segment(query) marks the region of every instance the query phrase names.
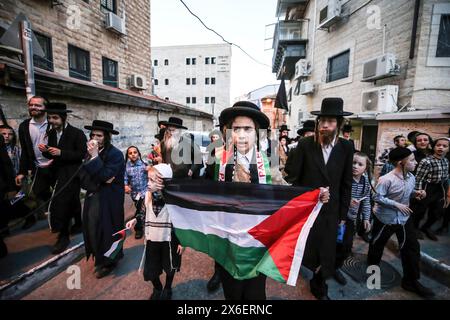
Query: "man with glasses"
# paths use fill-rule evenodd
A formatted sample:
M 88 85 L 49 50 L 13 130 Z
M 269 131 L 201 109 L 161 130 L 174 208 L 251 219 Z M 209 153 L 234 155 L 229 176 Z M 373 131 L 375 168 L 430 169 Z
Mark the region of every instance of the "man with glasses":
M 317 116 L 314 136 L 307 137 L 300 140 L 296 149 L 291 152 L 292 164 L 288 169 L 288 176 L 286 180 L 294 185 L 313 188 L 329 187 L 331 201 L 323 206 L 311 230 L 307 241 L 303 263 L 307 267 L 314 272 L 314 276 L 310 282 L 311 292 L 317 299 L 328 300 L 328 289 L 325 280 L 334 274 L 335 255 L 338 225 L 344 225 L 351 198 L 353 151 L 351 143 L 347 140 L 338 136 L 345 117 L 353 113 L 343 111 L 343 100 L 339 98 L 325 98 L 322 102 L 321 111 L 314 111 L 310 113 Z
M 80 181 L 77 173 L 87 150 L 86 144 L 87 140 L 83 131 L 72 126 L 67 121 L 67 114 L 73 112 L 63 103 L 50 103 L 46 111 L 51 129 L 48 134 L 48 145 L 39 144 L 39 149 L 46 158 L 55 160 L 50 166 L 56 182 L 54 196 L 50 206 L 50 227 L 53 232 L 59 232 L 58 239 L 52 250 L 52 254 L 58 254 L 62 252 L 66 249 L 70 242 L 69 233 L 75 234 L 82 231 L 80 192 Z M 71 221 L 73 217 L 76 223 L 71 227 Z
M 45 158 L 39 148 L 39 144 L 48 144 L 48 133 L 49 126 L 44 109 L 45 109 L 49 102 L 46 98 L 39 96 L 34 96 L 28 100 L 28 111 L 31 118 L 24 121 L 19 125 L 19 138 L 22 151 L 20 159 L 19 173 L 16 177 L 15 181 L 17 186 L 21 186 L 24 178 L 31 175 L 32 179 L 32 191 L 36 198 L 38 207 L 51 198 L 51 194 L 50 187 L 52 182 L 50 169 L 49 167 L 53 160 Z M 25 229 L 35 223 L 35 217 L 27 220 L 28 225 L 24 226 Z M 43 208 L 41 213 L 46 212 L 46 208 Z

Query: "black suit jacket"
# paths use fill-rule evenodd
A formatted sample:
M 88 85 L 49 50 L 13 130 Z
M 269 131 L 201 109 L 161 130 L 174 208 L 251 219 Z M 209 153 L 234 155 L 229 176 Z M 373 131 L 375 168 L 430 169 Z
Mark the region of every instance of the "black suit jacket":
M 64 185 L 76 172 L 81 165 L 87 151 L 87 145 L 86 147 L 87 140 L 83 131 L 68 124 L 61 137 L 59 143 L 57 141 L 57 132 L 53 129 L 49 131 L 48 138 L 48 147 L 55 147 L 61 149 L 61 156 L 52 156 L 49 152 L 44 152 L 43 155 L 47 158 L 54 159 L 51 167 L 56 179 L 58 180 L 58 186 Z M 74 187 L 79 190 L 79 179 L 77 178 L 73 180 L 75 185 Z
M 20 161 L 19 174 L 28 175 L 28 170 L 35 171 L 35 165 L 36 157 L 34 153 L 33 146 L 30 134 L 29 128 L 29 124 L 31 119 L 24 120 L 19 126 L 19 139 L 22 151 L 21 154 Z
M 3 136 L 0 136 L 0 201 L 3 201 L 4 195 L 8 192 L 15 191 L 16 189 L 14 177 L 15 177 L 14 172 L 13 165 L 9 157 L 7 152 L 6 147 Z
M 350 142 L 340 137 L 332 150 L 328 161 L 326 165 L 323 157 L 321 146 L 315 142 L 314 137 L 308 137 L 300 140 L 296 148 L 291 151 L 289 157 L 293 157 L 288 168 L 288 176 L 286 180 L 294 185 L 313 188 L 326 187 L 330 186 L 330 201 L 324 205 L 310 232 L 305 255 L 305 265 L 314 268 L 321 265 L 324 276 L 328 276 L 333 272 L 336 247 L 337 230 L 337 226 L 340 220 L 345 220 L 351 199 L 352 177 L 353 148 Z

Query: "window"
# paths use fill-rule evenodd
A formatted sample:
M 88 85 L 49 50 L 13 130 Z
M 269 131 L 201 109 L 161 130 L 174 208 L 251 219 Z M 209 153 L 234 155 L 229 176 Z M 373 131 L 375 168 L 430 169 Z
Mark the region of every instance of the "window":
M 211 64 L 216 64 L 216 57 L 211 57 Z
M 167 59 L 164 60 L 164 65 L 167 65 L 165 66 L 169 65 L 169 60 Z
M 301 80 L 299 80 L 301 79 L 297 80 L 296 87 L 295 85 L 294 95 L 298 96 L 300 94 Z
M 441 15 L 441 16 L 438 39 L 437 44 L 436 57 L 442 57 L 446 58 L 450 57 L 450 14 Z
M 209 104 L 209 97 L 205 97 L 205 104 Z
M 190 85 L 191 81 L 190 83 L 190 78 L 186 78 L 186 85 Z
M 211 77 L 211 84 L 214 85 L 215 85 L 216 81 L 217 80 L 213 77 L 212 79 Z
M 205 85 L 209 85 L 210 83 L 210 78 L 205 78 Z
M 157 86 L 158 84 L 158 79 L 154 79 L 154 85 Z
M 186 104 L 190 104 L 190 100 L 191 102 L 190 98 L 191 97 L 186 97 Z
M 196 104 L 196 97 L 192 97 L 192 104 Z
M 210 64 L 210 59 L 211 58 L 207 57 L 205 59 L 205 64 Z
M 215 102 L 215 97 L 211 97 L 211 99 L 210 99 L 212 104 L 216 103 Z
M 40 57 L 36 55 L 33 56 L 33 61 L 35 66 L 46 70 L 53 71 L 53 64 L 52 47 L 52 43 L 51 38 L 37 32 L 34 32 L 39 44 L 41 47 L 44 53 L 44 57 Z
M 196 78 L 192 78 L 192 85 L 196 85 Z
M 158 60 L 155 59 L 154 62 L 154 66 L 158 66 Z
M 103 75 L 103 83 L 106 85 L 118 88 L 118 62 L 107 58 L 106 57 L 102 57 Z
M 192 65 L 196 65 L 196 58 L 192 58 Z
M 190 58 L 186 58 L 186 65 L 190 65 L 191 63 L 191 59 Z
M 90 53 L 87 51 L 69 44 L 68 46 L 69 64 L 69 76 L 79 79 L 84 80 L 90 81 L 91 76 L 90 65 Z
M 348 50 L 328 59 L 327 78 L 327 82 L 331 82 L 348 77 L 349 73 L 349 66 L 350 50 Z
M 165 79 L 165 85 L 169 85 L 169 79 Z
M 101 0 L 101 9 L 111 12 L 116 13 L 116 1 L 114 0 Z

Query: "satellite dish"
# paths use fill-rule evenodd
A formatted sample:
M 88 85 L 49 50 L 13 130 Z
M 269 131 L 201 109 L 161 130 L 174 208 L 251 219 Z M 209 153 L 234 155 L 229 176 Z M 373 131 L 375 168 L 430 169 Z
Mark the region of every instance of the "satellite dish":
M 31 25 L 27 17 L 21 12 L 15 19 L 0 39 L 0 43 L 4 45 L 8 46 L 22 50 L 22 47 L 20 37 L 20 21 L 27 21 Z M 33 31 L 31 31 L 32 37 L 32 42 L 33 54 L 41 57 L 45 57 L 45 54 L 40 45 Z

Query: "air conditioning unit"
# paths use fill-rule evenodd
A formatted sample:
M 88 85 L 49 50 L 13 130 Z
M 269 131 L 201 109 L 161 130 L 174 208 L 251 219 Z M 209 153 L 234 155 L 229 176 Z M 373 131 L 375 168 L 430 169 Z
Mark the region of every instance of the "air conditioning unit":
M 105 28 L 109 30 L 113 31 L 119 34 L 124 35 L 126 34 L 124 21 L 120 17 L 115 14 L 111 12 L 108 12 L 107 14 L 106 12 Z
M 311 72 L 310 68 L 310 64 L 307 60 L 303 59 L 301 59 L 296 63 L 295 68 L 295 74 L 294 79 L 302 78 L 307 77 L 309 76 Z
M 400 67 L 396 63 L 396 55 L 388 53 L 365 62 L 363 65 L 363 69 L 362 82 L 368 82 L 373 81 L 384 78 L 393 76 L 398 75 L 400 71 Z
M 318 29 L 326 29 L 333 25 L 336 21 L 340 19 L 341 15 L 341 4 L 340 0 L 329 0 L 327 5 L 320 10 L 319 15 L 319 24 Z
M 361 113 L 373 113 L 394 112 L 398 110 L 397 103 L 399 87 L 396 85 L 388 85 L 386 86 L 380 87 L 368 90 L 362 91 L 362 96 Z
M 130 87 L 133 88 L 143 90 L 147 89 L 147 82 L 145 76 L 135 74 L 131 76 L 130 81 Z
M 314 92 L 314 85 L 312 81 L 305 81 L 300 84 L 300 94 L 304 95 L 311 94 Z

